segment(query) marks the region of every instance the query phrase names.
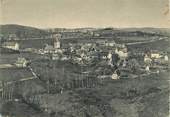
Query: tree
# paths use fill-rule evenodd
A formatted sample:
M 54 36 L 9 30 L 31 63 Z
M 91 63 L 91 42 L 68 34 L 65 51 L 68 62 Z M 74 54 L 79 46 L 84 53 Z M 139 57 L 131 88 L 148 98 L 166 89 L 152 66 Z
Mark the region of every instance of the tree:
M 128 61 L 128 67 L 134 72 L 138 69 L 139 69 L 140 66 L 137 60 L 136 59 L 132 59 Z
M 119 54 L 112 54 L 112 61 L 115 66 L 120 59 L 118 55 Z

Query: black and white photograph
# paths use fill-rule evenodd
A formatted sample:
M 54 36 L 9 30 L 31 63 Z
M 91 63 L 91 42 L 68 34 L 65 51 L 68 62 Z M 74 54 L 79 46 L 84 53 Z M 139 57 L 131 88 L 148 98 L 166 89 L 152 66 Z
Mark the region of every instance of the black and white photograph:
M 0 117 L 170 117 L 170 0 L 0 0 Z

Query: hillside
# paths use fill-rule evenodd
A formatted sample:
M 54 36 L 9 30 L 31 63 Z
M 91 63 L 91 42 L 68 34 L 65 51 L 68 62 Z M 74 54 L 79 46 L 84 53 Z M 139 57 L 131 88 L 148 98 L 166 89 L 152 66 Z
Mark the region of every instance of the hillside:
M 78 31 L 88 30 L 92 30 L 97 33 L 100 33 L 100 35 L 106 37 L 121 36 L 138 37 L 149 36 L 158 36 L 162 35 L 166 36 L 170 36 L 170 29 L 164 28 L 151 28 L 147 27 L 141 28 L 101 28 L 97 29 L 93 28 L 72 29 L 62 28 L 55 28 L 46 30 L 35 28 L 36 27 L 25 26 L 14 24 L 8 24 L 4 25 L 0 25 L 0 36 L 1 34 L 4 35 L 6 37 L 8 37 L 9 34 L 16 34 L 17 37 L 22 38 L 40 37 L 42 37 L 48 35 L 50 30 L 52 30 L 56 32 L 65 31 L 67 32 L 72 31 L 74 30 L 80 32 Z
M 98 29 L 95 31 L 100 32 L 101 32 L 102 35 L 110 35 L 108 34 L 115 36 L 140 36 L 138 37 L 145 36 L 158 36 L 168 34 L 170 31 L 170 29 L 162 28 L 104 28 L 102 29 Z
M 150 33 L 154 34 L 152 33 L 157 34 L 168 36 L 170 36 L 170 29 L 168 28 L 153 28 L 149 27 L 146 27 L 142 28 L 125 28 L 121 30 L 124 31 L 139 31 L 147 33 L 145 32 Z
M 47 32 L 41 29 L 36 28 L 32 27 L 18 25 L 12 24 L 9 24 L 5 25 L 0 25 L 0 34 L 3 35 L 5 36 L 3 37 L 7 37 L 11 34 L 15 34 L 18 38 L 27 38 L 38 37 L 42 37 L 48 34 Z

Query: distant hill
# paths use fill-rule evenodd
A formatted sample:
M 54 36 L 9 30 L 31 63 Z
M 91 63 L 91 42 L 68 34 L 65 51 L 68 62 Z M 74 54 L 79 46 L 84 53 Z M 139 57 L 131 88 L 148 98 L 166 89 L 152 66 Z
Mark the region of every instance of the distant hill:
M 170 29 L 166 28 L 152 28 L 148 27 L 140 28 L 77 28 L 73 29 L 63 28 L 59 28 L 43 29 L 39 29 L 34 27 L 24 26 L 13 24 L 9 24 L 5 25 L 0 25 L 0 35 L 4 35 L 7 39 L 10 34 L 15 34 L 17 37 L 21 39 L 37 37 L 43 37 L 49 35 L 49 33 L 60 32 L 70 32 L 75 31 L 79 32 L 87 30 L 97 32 L 101 34 L 101 36 L 107 37 L 113 36 L 117 36 L 124 37 L 122 36 L 128 37 L 126 36 L 133 37 L 143 37 L 144 35 L 147 36 L 160 36 L 158 35 L 170 36 Z
M 168 28 L 153 28 L 149 27 L 146 27 L 142 28 L 124 28 L 120 30 L 125 31 L 129 31 L 127 32 L 131 31 L 129 32 L 135 31 L 139 31 L 145 33 L 152 33 L 153 34 L 154 33 L 167 36 L 170 36 L 170 29 Z
M 9 24 L 5 25 L 0 25 L 0 33 L 2 36 L 3 34 L 6 39 L 9 35 L 14 34 L 19 38 L 22 38 L 20 39 L 25 38 L 40 37 L 48 35 L 47 31 L 40 29 L 32 27 L 27 26 L 23 26 L 14 24 Z
M 119 40 L 125 39 L 128 40 L 130 39 L 130 41 L 133 37 L 133 40 L 141 40 L 138 38 L 141 38 L 143 40 L 154 37 L 168 36 L 164 34 L 166 34 L 167 33 L 161 30 L 156 29 L 154 30 L 155 29 L 148 30 L 150 29 L 144 30 L 142 29 L 144 28 L 104 28 L 102 29 L 96 29 L 94 32 L 94 34 L 98 34 L 102 37 L 115 38 L 113 39 L 119 38 Z

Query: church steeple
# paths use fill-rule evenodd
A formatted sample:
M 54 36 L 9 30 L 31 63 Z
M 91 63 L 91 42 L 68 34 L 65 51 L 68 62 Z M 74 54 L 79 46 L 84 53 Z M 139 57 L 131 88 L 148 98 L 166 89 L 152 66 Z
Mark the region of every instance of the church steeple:
M 61 35 L 60 34 L 56 34 L 55 36 L 54 34 L 54 48 L 56 49 L 60 49 L 61 47 L 60 38 L 61 40 Z

